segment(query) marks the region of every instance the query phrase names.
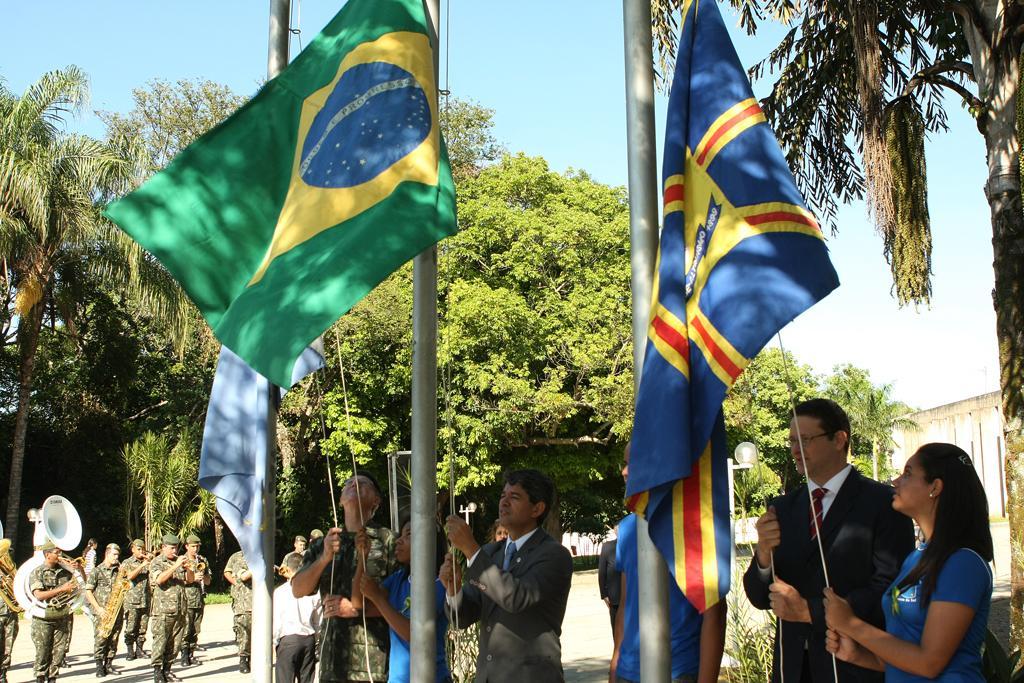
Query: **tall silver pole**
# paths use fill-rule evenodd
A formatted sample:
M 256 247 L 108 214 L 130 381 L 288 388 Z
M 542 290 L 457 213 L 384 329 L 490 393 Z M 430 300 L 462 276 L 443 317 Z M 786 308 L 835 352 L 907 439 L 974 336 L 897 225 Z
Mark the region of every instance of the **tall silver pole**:
M 437 360 L 437 247 L 433 246 L 413 258 L 413 347 L 412 370 L 411 463 L 412 484 L 411 499 L 412 545 L 411 549 L 410 678 L 411 683 L 434 683 L 436 679 L 436 657 L 437 647 L 435 613 L 436 545 L 435 518 L 436 508 Z M 439 0 L 424 0 L 424 8 L 431 24 L 435 83 L 438 79 L 439 29 Z
M 658 243 L 659 213 L 654 105 L 654 80 L 650 0 L 623 0 L 629 204 L 630 208 L 633 337 L 634 343 L 634 387 L 638 390 L 647 338 L 653 275 Z M 665 562 L 649 537 L 647 522 L 639 515 L 637 525 L 641 662 L 641 680 L 645 683 L 668 683 L 671 679 L 671 657 L 668 604 L 669 575 Z
M 273 652 L 272 595 L 274 580 L 276 521 L 276 426 L 280 393 L 279 388 L 271 383 L 268 388 L 268 395 L 266 432 L 267 440 L 264 465 L 263 522 L 261 533 L 261 542 L 264 561 L 263 575 L 253 577 L 253 604 L 251 642 L 251 658 L 252 680 L 258 683 L 271 683 L 273 679 Z M 289 34 L 290 0 L 270 0 L 270 11 L 267 76 L 271 79 L 287 66 L 289 51 Z

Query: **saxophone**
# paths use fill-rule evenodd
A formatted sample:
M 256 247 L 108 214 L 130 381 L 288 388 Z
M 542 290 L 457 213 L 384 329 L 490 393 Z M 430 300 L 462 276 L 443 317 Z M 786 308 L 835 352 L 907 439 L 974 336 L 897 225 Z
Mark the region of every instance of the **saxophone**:
M 97 628 L 98 635 L 103 638 L 108 637 L 112 631 L 119 615 L 125 598 L 132 585 L 131 581 L 127 577 L 128 569 L 125 563 L 121 563 L 117 574 L 114 580 L 110 593 L 104 606 L 104 615 Z
M 9 539 L 0 539 L 0 597 L 10 610 L 17 614 L 25 611 L 17 601 L 14 589 L 14 579 L 17 572 L 17 568 L 10 557 L 9 550 L 11 543 Z

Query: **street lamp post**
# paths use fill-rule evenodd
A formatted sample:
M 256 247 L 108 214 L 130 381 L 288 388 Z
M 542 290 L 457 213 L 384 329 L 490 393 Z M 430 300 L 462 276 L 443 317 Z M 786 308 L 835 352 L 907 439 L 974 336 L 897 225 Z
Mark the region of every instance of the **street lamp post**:
M 730 539 L 731 567 L 735 565 L 736 547 L 735 496 L 734 487 L 734 471 L 752 468 L 758 461 L 758 451 L 756 445 L 750 442 L 742 442 L 734 449 L 734 458 L 728 458 L 728 477 L 731 525 L 730 523 Z
M 478 507 L 475 502 L 471 502 L 466 505 L 460 507 L 459 512 L 464 515 L 465 521 L 467 525 L 470 523 L 470 514 L 476 512 Z

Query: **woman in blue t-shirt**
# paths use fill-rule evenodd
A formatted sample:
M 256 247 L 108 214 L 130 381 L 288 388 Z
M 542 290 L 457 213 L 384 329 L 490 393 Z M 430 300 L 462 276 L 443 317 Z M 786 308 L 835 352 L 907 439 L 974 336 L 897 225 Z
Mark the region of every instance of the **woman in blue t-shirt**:
M 906 558 L 894 583 L 883 596 L 882 605 L 886 626 L 885 632 L 857 618 L 845 601 L 828 588 L 825 592 L 825 611 L 828 627 L 827 648 L 840 659 L 886 672 L 886 683 L 929 680 L 984 683 L 981 671 L 981 651 L 987 625 L 992 591 L 992 575 L 988 564 L 993 556 L 986 495 L 968 454 L 953 444 L 932 443 L 922 446 L 907 462 L 903 474 L 894 481 L 893 508 L 915 519 L 924 541 Z
M 354 583 L 358 580 L 359 590 L 353 590 L 352 602 L 357 608 L 364 598 L 372 602 L 375 609 L 369 609 L 366 613 L 377 612 L 386 620 L 390 628 L 389 673 L 388 679 L 389 683 L 407 683 L 410 679 L 410 654 L 409 649 L 410 631 L 411 579 L 409 569 L 411 557 L 411 522 L 406 521 L 395 545 L 395 556 L 401 567 L 381 583 L 357 570 Z M 444 607 L 445 603 L 445 589 L 439 580 L 435 579 L 434 588 L 437 643 L 436 672 L 436 683 L 452 683 L 446 659 L 445 640 L 448 622 Z M 363 539 L 357 538 L 357 547 Z

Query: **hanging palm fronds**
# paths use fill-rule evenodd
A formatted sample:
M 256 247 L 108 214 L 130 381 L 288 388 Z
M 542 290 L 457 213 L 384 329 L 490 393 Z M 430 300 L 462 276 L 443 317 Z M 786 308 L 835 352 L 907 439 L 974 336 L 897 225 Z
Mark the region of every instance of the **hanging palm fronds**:
M 883 234 L 885 254 L 891 268 L 896 295 L 901 306 L 910 302 L 928 303 L 931 293 L 931 255 L 932 243 L 927 198 L 927 180 L 924 145 L 925 135 L 925 123 L 920 110 L 912 98 L 903 97 L 895 100 L 887 107 L 885 117 L 885 140 L 888 162 L 891 169 L 891 186 L 887 189 L 893 209 L 892 228 Z
M 889 149 L 884 128 L 884 100 L 882 59 L 880 42 L 878 6 L 876 0 L 848 0 L 856 64 L 856 87 L 862 115 L 862 156 L 867 192 L 866 200 L 869 211 L 887 242 L 893 238 L 895 208 L 890 190 L 893 172 L 889 162 Z

